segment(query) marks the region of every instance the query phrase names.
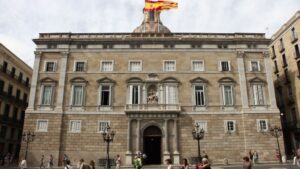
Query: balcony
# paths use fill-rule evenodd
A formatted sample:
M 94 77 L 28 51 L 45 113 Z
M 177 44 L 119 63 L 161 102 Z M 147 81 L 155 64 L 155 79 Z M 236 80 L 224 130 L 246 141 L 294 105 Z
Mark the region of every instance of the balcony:
M 27 107 L 28 105 L 29 104 L 25 101 L 18 99 L 15 97 L 11 95 L 6 92 L 2 91 L 0 91 L 0 97 L 1 99 L 6 101 L 13 105 L 15 105 L 19 107 Z
M 14 126 L 19 127 L 23 126 L 23 125 L 20 120 L 18 120 L 15 118 L 11 118 L 7 116 L 3 115 L 0 115 L 0 120 L 1 124 L 6 124 L 10 126 Z
M 278 45 L 279 52 L 281 53 L 285 51 L 285 49 L 283 45 Z
M 1 70 L 0 72 L 6 75 L 8 76 L 6 77 L 9 77 L 20 83 L 26 87 L 28 88 L 30 87 L 29 82 L 22 79 L 22 76 L 18 76 L 16 75 L 11 71 L 7 69 L 4 69 L 3 65 L 0 64 L 0 70 Z
M 297 33 L 293 33 L 295 34 L 291 35 L 290 39 L 291 43 L 293 43 L 297 42 L 298 38 L 298 37 Z
M 294 52 L 293 55 L 294 55 L 294 59 L 298 60 L 296 59 L 300 58 L 300 53 L 298 52 Z
M 125 112 L 180 112 L 181 110 L 181 106 L 178 104 L 127 104 L 125 107 Z

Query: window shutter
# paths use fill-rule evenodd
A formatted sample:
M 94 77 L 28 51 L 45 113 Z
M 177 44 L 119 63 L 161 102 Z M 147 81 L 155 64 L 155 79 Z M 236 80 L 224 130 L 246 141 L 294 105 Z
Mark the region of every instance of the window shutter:
M 254 105 L 257 105 L 258 103 L 258 96 L 257 85 L 253 85 L 253 91 L 254 101 Z
M 257 61 L 258 67 L 258 71 L 261 71 L 261 68 L 260 61 Z
M 224 121 L 224 132 L 227 133 L 228 131 L 228 121 Z
M 252 63 L 253 62 L 249 61 L 249 71 L 253 72 L 251 71 L 253 71 L 252 67 Z
M 132 101 L 133 95 L 132 97 L 133 93 L 133 87 L 131 84 L 129 87 L 129 96 L 128 94 L 129 98 L 128 103 L 130 104 L 134 103 Z
M 256 121 L 257 125 L 257 132 L 260 132 L 261 127 L 260 124 L 260 120 L 258 120 Z
M 141 99 L 142 97 L 141 92 L 142 94 L 141 90 L 141 86 L 139 84 L 138 89 L 138 104 L 141 104 Z
M 84 62 L 84 71 L 87 71 L 87 62 Z
M 231 70 L 231 66 L 230 61 L 228 61 L 228 66 L 230 72 Z
M 219 71 L 222 71 L 222 61 L 219 61 L 218 66 Z

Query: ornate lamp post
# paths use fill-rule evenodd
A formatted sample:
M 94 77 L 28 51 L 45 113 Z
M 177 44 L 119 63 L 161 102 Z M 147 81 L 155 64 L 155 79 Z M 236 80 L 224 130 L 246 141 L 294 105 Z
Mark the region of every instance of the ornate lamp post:
M 115 132 L 110 130 L 110 126 L 107 126 L 104 132 L 102 132 L 102 134 L 104 142 L 108 143 L 107 144 L 107 161 L 106 165 L 107 169 L 111 168 L 110 167 L 109 151 L 109 146 L 111 141 L 112 143 L 115 135 Z
M 192 132 L 193 138 L 195 140 L 197 140 L 198 144 L 198 158 L 199 162 L 202 162 L 202 159 L 200 149 L 200 140 L 204 138 L 204 133 L 206 132 L 202 129 L 200 129 L 198 124 L 196 123 L 195 127 Z
M 27 162 L 27 158 L 28 148 L 29 143 L 34 141 L 34 136 L 35 138 L 34 132 L 28 131 L 26 132 L 24 132 L 22 136 L 22 142 L 23 140 L 26 144 L 25 161 L 26 160 Z
M 275 126 L 272 128 L 270 128 L 270 134 L 277 139 L 277 144 L 278 148 L 279 158 L 280 163 L 282 163 L 281 154 L 280 145 L 279 147 L 279 142 L 278 138 L 282 135 L 282 129 L 279 127 Z

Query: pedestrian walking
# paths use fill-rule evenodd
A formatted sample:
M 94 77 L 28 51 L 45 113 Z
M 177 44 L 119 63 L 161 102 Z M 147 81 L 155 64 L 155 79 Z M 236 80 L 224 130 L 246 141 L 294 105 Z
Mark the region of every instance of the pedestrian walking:
M 184 157 L 182 161 L 183 165 L 181 168 L 182 169 L 189 169 L 189 165 L 187 159 L 185 158 Z
M 254 169 L 252 161 L 249 160 L 251 159 L 247 156 L 246 156 L 242 158 L 244 159 L 243 160 L 242 169 Z
M 204 150 L 203 152 L 202 155 L 203 153 L 202 157 L 208 159 L 209 159 L 208 156 L 208 155 Z
M 66 166 L 66 163 L 69 159 L 67 155 L 65 154 L 64 153 L 63 160 L 64 166 Z
M 173 167 L 172 160 L 170 159 L 166 159 L 165 161 L 168 166 L 167 165 L 167 169 L 173 169 Z
M 19 167 L 20 165 L 20 169 L 27 169 L 27 162 L 25 158 L 24 157 L 21 161 Z
M 211 166 L 208 159 L 207 158 L 203 158 L 202 161 L 202 163 L 198 163 L 196 166 L 196 169 L 211 169 Z
M 40 165 L 39 168 L 41 169 L 45 169 L 45 165 L 44 156 L 43 154 L 40 161 Z
M 249 151 L 249 157 L 252 162 L 253 160 L 253 154 L 251 148 Z
M 254 164 L 257 164 L 258 163 L 258 159 L 259 157 L 257 151 L 254 151 L 253 154 L 253 160 Z
M 140 157 L 136 156 L 135 155 L 134 164 L 134 169 L 141 169 L 142 168 L 141 159 Z
M 116 165 L 116 169 L 120 169 L 121 163 L 121 158 L 119 154 L 117 154 L 115 161 Z
M 48 169 L 52 169 L 54 164 L 54 159 L 52 155 L 53 154 L 50 154 L 48 162 Z
M 295 149 L 292 151 L 293 155 L 293 165 L 296 165 L 297 163 L 297 150 Z
M 95 163 L 92 159 L 89 164 L 89 169 L 95 169 Z
M 72 168 L 71 163 L 69 159 L 68 161 L 67 159 L 66 164 L 64 169 L 73 169 L 73 166 Z

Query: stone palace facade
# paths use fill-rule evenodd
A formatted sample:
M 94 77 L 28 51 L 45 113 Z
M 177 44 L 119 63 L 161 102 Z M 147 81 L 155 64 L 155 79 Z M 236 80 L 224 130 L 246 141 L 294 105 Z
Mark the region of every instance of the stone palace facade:
M 210 159 L 215 163 L 223 163 L 224 158 L 228 159 L 230 163 L 240 162 L 242 157 L 247 154 L 250 149 L 255 150 L 259 153 L 260 161 L 275 161 L 276 139 L 268 134 L 269 127 L 280 126 L 279 110 L 276 105 L 272 76 L 272 66 L 268 50 L 270 40 L 265 38 L 264 34 L 254 33 L 173 33 L 159 21 L 159 13 L 151 12 L 145 12 L 145 18 L 141 26 L 137 27 L 133 33 L 41 33 L 39 38 L 33 40 L 36 44 L 34 70 L 32 80 L 29 103 L 25 118 L 25 130 L 35 131 L 35 141 L 29 144 L 28 165 L 37 165 L 42 154 L 47 156 L 53 154 L 55 161 L 55 165 L 59 165 L 64 153 L 74 162 L 83 157 L 86 161 L 106 158 L 106 145 L 103 141 L 101 133 L 108 124 L 116 133 L 114 142 L 110 144 L 110 156 L 120 154 L 122 159 L 122 165 L 131 165 L 134 155 L 139 151 L 146 153 L 148 157 L 144 164 L 163 164 L 163 159 L 172 158 L 177 165 L 183 157 L 190 160 L 198 155 L 197 148 L 197 141 L 193 140 L 192 133 L 195 123 L 205 130 L 205 135 L 201 143 L 201 149 L 208 153 Z M 283 150 L 283 143 L 280 137 L 280 145 Z M 21 153 L 25 153 L 25 143 Z

